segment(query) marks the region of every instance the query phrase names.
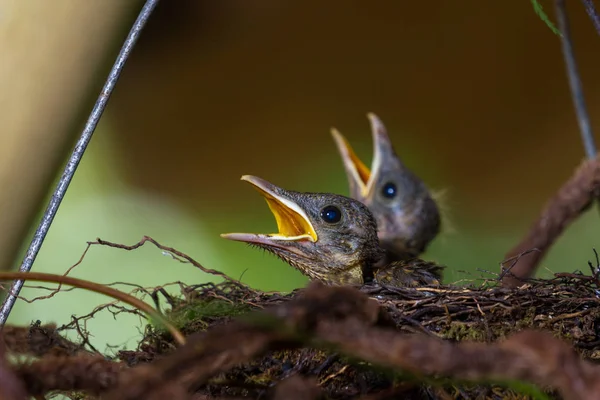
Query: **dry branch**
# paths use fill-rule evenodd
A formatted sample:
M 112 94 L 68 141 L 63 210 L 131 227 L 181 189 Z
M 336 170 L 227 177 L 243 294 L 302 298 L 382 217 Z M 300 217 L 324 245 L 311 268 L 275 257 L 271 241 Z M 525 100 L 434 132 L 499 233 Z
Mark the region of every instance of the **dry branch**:
M 538 219 L 530 229 L 529 233 L 522 239 L 520 243 L 507 253 L 506 258 L 511 259 L 529 251 L 528 255 L 522 257 L 509 269 L 504 269 L 502 283 L 512 287 L 522 285 L 524 281 L 533 275 L 540 262 L 555 241 L 571 223 L 590 207 L 595 198 L 600 194 L 600 159 L 584 161 L 569 180 L 564 184 L 550 201 L 546 205 Z M 539 251 L 531 252 L 532 248 Z
M 191 257 L 173 248 L 162 245 L 152 238 L 148 236 L 144 236 L 139 242 L 133 245 L 125 245 L 107 241 L 97 238 L 96 242 L 88 242 L 88 246 L 95 245 L 99 245 L 131 251 L 141 247 L 148 242 L 152 244 L 159 249 L 169 253 L 176 259 L 183 262 L 188 262 L 197 268 L 206 273 L 220 277 L 226 280 L 237 284 L 243 287 L 247 286 L 220 271 L 212 269 L 206 268 Z
M 116 384 L 120 376 L 120 371 L 124 366 L 120 363 L 109 361 L 102 356 L 96 355 L 78 355 L 73 357 L 57 356 L 47 356 L 40 360 L 14 367 L 14 371 L 24 384 L 30 396 L 41 396 L 56 390 L 71 391 L 83 390 L 91 394 L 97 394 L 105 391 Z
M 38 321 L 29 327 L 22 327 L 7 325 L 1 331 L 3 344 L 9 352 L 23 355 L 27 354 L 39 357 L 49 354 L 59 356 L 70 356 L 86 351 L 78 344 L 74 343 L 63 337 L 58 333 L 54 324 L 42 325 Z

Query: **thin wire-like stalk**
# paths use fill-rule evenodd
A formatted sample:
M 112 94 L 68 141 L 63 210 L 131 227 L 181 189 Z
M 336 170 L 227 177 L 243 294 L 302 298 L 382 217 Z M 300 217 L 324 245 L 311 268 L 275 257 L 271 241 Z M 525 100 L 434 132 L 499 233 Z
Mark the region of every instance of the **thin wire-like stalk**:
M 587 13 L 591 20 L 598 34 L 600 35 L 600 17 L 597 12 L 594 4 L 593 0 L 582 0 L 583 3 Z
M 76 144 L 72 154 L 57 185 L 35 233 L 25 256 L 19 269 L 20 273 L 30 271 L 40 249 L 82 157 L 90 141 L 94 131 L 105 109 L 106 105 L 132 49 L 137 41 L 144 26 L 159 0 L 147 0 L 128 35 L 122 48 L 110 72 L 107 80 L 98 98 L 86 123 L 80 138 Z M 0 328 L 4 325 L 11 311 L 23 285 L 23 281 L 17 280 L 13 284 L 0 309 Z
M 565 0 L 555 0 L 555 6 L 559 29 L 562 34 L 561 41 L 563 54 L 566 66 L 568 79 L 578 122 L 586 154 L 589 159 L 595 159 L 597 155 L 597 150 L 585 101 L 581 82 L 574 54 L 570 29 L 565 3 Z

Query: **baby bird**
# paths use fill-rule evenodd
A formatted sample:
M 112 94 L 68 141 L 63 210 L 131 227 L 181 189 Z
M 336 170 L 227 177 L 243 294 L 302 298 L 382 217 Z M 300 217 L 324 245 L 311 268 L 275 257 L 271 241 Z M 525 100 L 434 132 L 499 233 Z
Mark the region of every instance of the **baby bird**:
M 373 280 L 393 286 L 416 286 L 432 284 L 438 284 L 443 267 L 417 259 L 398 261 L 382 266 L 378 266 L 385 253 L 379 244 L 376 221 L 369 209 L 361 202 L 344 196 L 327 193 L 304 193 L 286 190 L 255 176 L 245 175 L 241 179 L 253 185 L 265 199 L 276 220 L 278 228 L 277 233 L 267 234 L 237 233 L 221 234 L 223 238 L 245 242 L 262 248 L 276 255 L 312 279 L 331 285 L 365 284 Z
M 441 221 L 439 210 L 428 189 L 419 177 L 407 168 L 396 154 L 384 125 L 374 113 L 367 114 L 371 124 L 374 147 L 374 156 L 370 170 L 356 155 L 347 140 L 333 127 L 332 134 L 342 158 L 348 180 L 351 197 L 367 205 L 377 221 L 380 244 L 386 251 L 384 263 L 392 261 L 410 259 L 424 252 L 427 246 L 440 231 Z

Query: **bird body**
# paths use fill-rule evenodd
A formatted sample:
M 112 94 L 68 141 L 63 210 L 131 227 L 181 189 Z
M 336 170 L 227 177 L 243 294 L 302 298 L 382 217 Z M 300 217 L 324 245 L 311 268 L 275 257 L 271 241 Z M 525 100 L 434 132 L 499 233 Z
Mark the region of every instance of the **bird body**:
M 393 286 L 414 286 L 439 283 L 443 267 L 415 258 L 394 262 L 384 266 L 380 262 L 385 256 L 385 250 L 380 247 L 377 231 L 377 223 L 371 211 L 361 202 L 348 197 L 329 193 L 304 193 L 285 190 L 263 179 L 253 176 L 245 175 L 241 179 L 252 184 L 266 200 L 277 222 L 278 232 L 270 234 L 234 233 L 220 235 L 227 239 L 245 242 L 264 249 L 274 254 L 312 279 L 331 285 L 360 285 L 374 280 Z
M 441 285 L 442 275 L 444 267 L 434 262 L 427 261 L 417 258 L 413 258 L 405 260 L 396 261 L 386 264 L 381 267 L 374 267 L 373 277 L 376 282 L 382 285 L 386 285 L 400 287 L 416 287 L 434 285 Z

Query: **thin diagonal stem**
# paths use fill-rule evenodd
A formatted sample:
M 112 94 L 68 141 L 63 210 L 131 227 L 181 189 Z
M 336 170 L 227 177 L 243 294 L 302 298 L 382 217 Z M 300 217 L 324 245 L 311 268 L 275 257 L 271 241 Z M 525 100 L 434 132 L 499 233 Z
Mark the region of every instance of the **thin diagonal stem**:
M 68 276 L 45 273 L 33 272 L 24 273 L 20 272 L 0 272 L 0 280 L 17 279 L 22 279 L 34 281 L 59 283 L 106 295 L 135 307 L 160 323 L 172 334 L 177 343 L 181 345 L 185 343 L 185 339 L 182 333 L 167 319 L 158 311 L 143 301 L 131 295 L 105 285 Z
M 80 138 L 76 144 L 72 154 L 56 187 L 31 242 L 24 259 L 19 269 L 20 272 L 29 272 L 34 262 L 71 181 L 96 127 L 104 111 L 109 98 L 114 88 L 126 61 L 149 17 L 157 4 L 159 0 L 147 0 L 128 35 L 122 48 L 110 72 L 106 82 L 92 111 L 87 121 Z M 0 310 L 0 327 L 4 325 L 10 313 L 18 295 L 23 285 L 23 281 L 17 280 L 12 285 L 8 295 L 4 301 Z
M 584 144 L 586 154 L 589 159 L 595 159 L 597 155 L 597 150 L 583 93 L 582 85 L 580 79 L 574 54 L 568 18 L 565 4 L 565 0 L 556 0 L 555 5 L 559 28 L 562 34 L 561 43 L 566 66 L 568 79 L 582 139 Z
M 583 3 L 587 13 L 592 21 L 593 24 L 598 34 L 600 35 L 600 17 L 597 12 L 593 0 L 582 0 Z

